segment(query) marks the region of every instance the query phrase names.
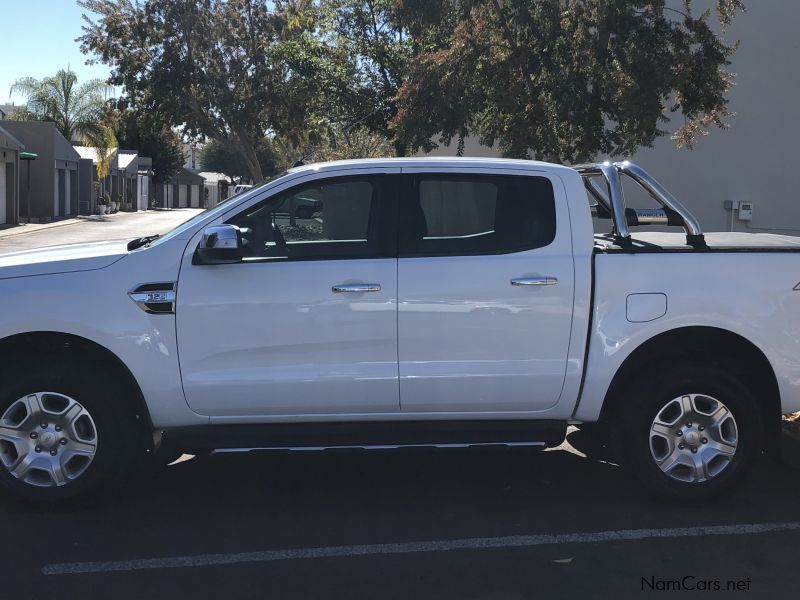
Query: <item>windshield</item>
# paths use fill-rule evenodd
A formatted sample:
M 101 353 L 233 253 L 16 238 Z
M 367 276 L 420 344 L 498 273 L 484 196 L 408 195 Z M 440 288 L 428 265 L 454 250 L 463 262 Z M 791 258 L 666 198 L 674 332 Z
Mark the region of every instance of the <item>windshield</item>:
M 288 175 L 289 171 L 285 171 L 268 179 L 261 183 L 242 191 L 241 193 L 235 194 L 221 201 L 214 207 L 201 211 L 193 217 L 174 228 L 165 234 L 147 244 L 149 246 L 157 245 L 175 237 L 192 228 L 196 223 L 209 217 L 226 211 L 228 205 L 231 200 L 243 198 L 248 195 L 257 193 L 265 187 Z

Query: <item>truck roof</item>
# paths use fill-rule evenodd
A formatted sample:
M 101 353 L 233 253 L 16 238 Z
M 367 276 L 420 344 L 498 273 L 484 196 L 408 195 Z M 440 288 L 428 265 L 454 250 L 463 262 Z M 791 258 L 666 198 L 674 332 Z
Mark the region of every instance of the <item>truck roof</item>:
M 552 163 L 523 159 L 513 159 L 474 157 L 406 157 L 402 158 L 379 158 L 347 160 L 313 163 L 292 168 L 287 172 L 296 173 L 309 171 L 332 170 L 339 170 L 348 168 L 403 167 L 459 167 L 523 169 L 540 171 L 545 170 L 552 172 L 561 171 L 575 173 L 572 168 Z

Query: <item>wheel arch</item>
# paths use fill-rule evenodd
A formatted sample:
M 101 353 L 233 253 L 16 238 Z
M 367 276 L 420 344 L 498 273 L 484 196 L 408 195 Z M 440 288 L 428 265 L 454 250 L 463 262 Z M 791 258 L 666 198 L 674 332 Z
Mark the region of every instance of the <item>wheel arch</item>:
M 136 417 L 141 429 L 142 440 L 146 449 L 153 449 L 153 426 L 148 407 L 139 383 L 125 363 L 112 351 L 94 341 L 78 335 L 53 331 L 37 331 L 16 334 L 0 339 L 0 357 L 11 356 L 34 356 L 41 353 L 81 353 L 100 368 L 112 369 L 125 384 L 131 393 L 125 395 L 125 402 Z
M 743 336 L 725 329 L 706 326 L 689 326 L 663 332 L 645 341 L 630 353 L 617 370 L 606 393 L 599 420 L 608 422 L 614 419 L 619 409 L 619 403 L 629 385 L 636 379 L 637 373 L 651 365 L 668 365 L 670 361 L 689 360 L 722 368 L 741 380 L 750 390 L 758 401 L 764 427 L 765 438 L 772 451 L 779 440 L 781 411 L 780 392 L 775 372 L 765 354 L 754 344 Z

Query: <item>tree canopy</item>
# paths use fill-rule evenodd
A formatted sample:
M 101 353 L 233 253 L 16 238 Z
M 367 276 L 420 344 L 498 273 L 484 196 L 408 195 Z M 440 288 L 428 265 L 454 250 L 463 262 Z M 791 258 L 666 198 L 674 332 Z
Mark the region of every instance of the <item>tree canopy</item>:
M 692 0 L 684 0 L 682 10 L 669 8 L 664 1 L 640 0 L 432 0 L 432 19 L 458 14 L 445 47 L 417 56 L 398 95 L 399 111 L 392 123 L 413 149 L 431 149 L 435 138 L 444 143 L 475 133 L 484 145 L 498 145 L 504 156 L 576 162 L 589 160 L 598 155 L 629 155 L 664 134 L 670 113 L 678 113 L 684 121 L 673 135 L 678 144 L 690 146 L 712 126 L 723 126 L 729 113 L 727 94 L 733 78 L 726 70 L 735 47 L 714 33 L 709 13 L 692 14 Z M 718 21 L 725 27 L 743 6 L 739 0 L 718 0 Z
M 69 69 L 60 70 L 53 76 L 44 78 L 40 80 L 30 77 L 17 80 L 11 88 L 11 93 L 19 93 L 26 98 L 25 114 L 17 115 L 17 117 L 52 121 L 67 140 L 81 140 L 95 131 L 103 116 L 107 96 L 110 91 L 110 86 L 100 79 L 92 79 L 79 85 L 76 73 Z
M 158 113 L 128 108 L 126 101 L 119 101 L 117 107 L 113 112 L 112 121 L 118 144 L 120 148 L 136 150 L 140 155 L 152 158 L 153 179 L 155 183 L 164 183 L 179 171 L 186 160 L 180 136 L 170 127 L 169 119 Z
M 200 152 L 200 163 L 204 171 L 208 171 L 222 173 L 232 178 L 239 180 L 251 178 L 251 173 L 247 164 L 236 150 L 223 142 L 213 139 L 206 143 Z M 265 137 L 257 142 L 256 151 L 263 175 L 267 177 L 271 176 L 281 169 L 286 167 L 282 158 L 278 156 L 269 139 Z
M 679 10 L 657 0 L 147 0 L 79 0 L 88 13 L 81 48 L 112 66 L 111 84 L 122 85 L 133 109 L 165 114 L 191 138 L 215 141 L 213 148 L 231 153 L 254 181 L 260 181 L 279 163 L 324 154 L 320 149 L 338 147 L 329 140 L 381 138 L 390 144 L 369 145 L 400 155 L 476 134 L 484 144 L 497 146 L 503 155 L 581 162 L 601 154 L 626 155 L 668 133 L 670 114 L 681 120 L 673 135 L 678 144 L 690 146 L 713 126 L 725 126 L 732 75 L 726 71 L 735 46 L 725 42 L 714 21 L 725 28 L 743 7 L 741 0 L 717 0 L 716 19 L 709 12 L 694 13 L 696 0 L 684 0 Z
M 83 50 L 97 54 L 102 61 L 112 64 L 111 82 L 123 86 L 132 106 L 144 111 L 151 110 L 171 115 L 175 125 L 184 125 L 187 136 L 214 139 L 236 150 L 247 165 L 253 179 L 259 181 L 265 177 L 257 153 L 258 142 L 269 132 L 290 136 L 305 129 L 309 102 L 314 91 L 305 87 L 313 80 L 299 75 L 305 66 L 305 52 L 313 52 L 314 41 L 309 32 L 315 22 L 293 4 L 263 0 L 150 0 L 144 4 L 127 0 L 81 0 L 80 5 L 95 15 L 96 21 L 88 23 L 82 38 Z

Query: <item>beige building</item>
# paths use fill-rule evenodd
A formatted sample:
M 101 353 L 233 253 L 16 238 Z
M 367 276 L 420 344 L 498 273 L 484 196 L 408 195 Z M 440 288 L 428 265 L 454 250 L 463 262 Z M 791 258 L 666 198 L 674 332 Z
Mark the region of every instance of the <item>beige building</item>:
M 658 140 L 653 148 L 642 150 L 632 159 L 656 175 L 696 216 L 706 231 L 763 231 L 800 235 L 800 190 L 794 170 L 794 153 L 800 139 L 800 121 L 796 113 L 800 91 L 800 35 L 800 14 L 795 3 L 784 0 L 760 0 L 746 2 L 748 12 L 738 17 L 725 35 L 728 41 L 740 40 L 741 44 L 733 58 L 730 70 L 737 74 L 736 85 L 730 94 L 730 109 L 737 114 L 729 120 L 730 130 L 712 130 L 710 136 L 700 139 L 694 150 L 677 150 L 673 141 L 666 137 Z M 472 140 L 467 140 L 465 156 L 496 156 L 492 149 L 482 147 Z M 740 202 L 752 203 L 752 219 L 740 219 L 749 215 L 736 208 Z M 433 150 L 432 155 L 455 155 L 454 146 Z M 700 0 L 696 9 L 713 6 L 712 0 Z M 678 116 L 666 127 L 674 131 L 679 125 Z

